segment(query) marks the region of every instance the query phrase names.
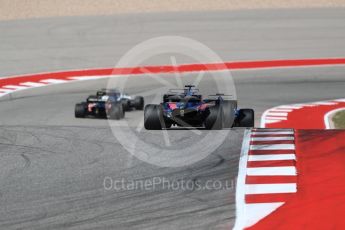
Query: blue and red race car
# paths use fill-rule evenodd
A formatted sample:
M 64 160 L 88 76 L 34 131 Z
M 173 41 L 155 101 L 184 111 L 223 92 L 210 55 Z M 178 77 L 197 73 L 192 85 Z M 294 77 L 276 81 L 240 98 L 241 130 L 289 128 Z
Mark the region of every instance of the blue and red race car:
M 237 127 L 254 127 L 254 113 L 253 109 L 237 109 L 237 100 L 229 100 L 227 95 L 222 94 L 210 95 L 210 98 L 204 99 L 197 89 L 192 85 L 186 85 L 184 89 L 178 90 L 171 90 L 163 96 L 163 102 L 159 104 L 149 104 L 145 106 L 144 119 L 144 125 L 147 130 L 158 130 L 173 127 L 171 126 L 188 127 L 203 127 L 207 129 L 217 129 Z

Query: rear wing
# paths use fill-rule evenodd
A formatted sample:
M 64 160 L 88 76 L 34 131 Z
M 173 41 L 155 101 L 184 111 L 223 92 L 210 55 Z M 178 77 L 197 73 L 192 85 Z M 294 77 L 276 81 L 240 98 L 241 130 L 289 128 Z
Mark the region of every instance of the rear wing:
M 219 93 L 212 95 L 208 95 L 208 98 L 205 100 L 235 100 L 235 99 L 234 95 L 227 95 Z
M 109 96 L 105 95 L 101 96 L 91 96 L 87 98 L 87 102 L 106 102 L 109 98 Z
M 96 92 L 97 96 L 101 96 L 109 94 L 121 94 L 119 90 L 117 89 L 102 89 Z
M 169 89 L 168 94 L 184 94 L 188 92 L 195 94 L 199 93 L 199 89 Z

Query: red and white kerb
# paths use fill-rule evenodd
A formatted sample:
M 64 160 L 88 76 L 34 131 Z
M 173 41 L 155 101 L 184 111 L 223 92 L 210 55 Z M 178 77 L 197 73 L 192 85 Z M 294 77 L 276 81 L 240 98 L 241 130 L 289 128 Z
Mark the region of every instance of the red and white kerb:
M 243 229 L 253 225 L 271 213 L 282 205 L 292 196 L 296 193 L 297 187 L 296 157 L 295 152 L 294 131 L 290 129 L 254 129 L 247 133 L 245 138 L 240 162 L 239 177 L 237 187 L 237 220 L 235 229 Z

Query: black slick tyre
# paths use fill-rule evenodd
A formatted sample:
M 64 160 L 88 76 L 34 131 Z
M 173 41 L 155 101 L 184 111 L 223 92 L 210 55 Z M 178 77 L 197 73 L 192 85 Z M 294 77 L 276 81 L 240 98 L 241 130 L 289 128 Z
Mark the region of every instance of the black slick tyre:
M 211 130 L 218 130 L 222 129 L 223 121 L 222 117 L 223 119 L 222 107 L 218 105 L 216 105 L 209 108 L 209 114 L 205 120 L 204 123 L 206 129 Z
M 114 120 L 119 120 L 123 118 L 125 113 L 123 109 L 123 105 L 120 103 L 114 103 L 116 104 L 112 104 L 110 110 L 108 112 L 109 119 Z
M 75 117 L 78 118 L 84 118 L 86 114 L 86 104 L 84 103 L 79 103 L 75 105 Z
M 129 111 L 131 109 L 130 102 L 128 99 L 122 99 L 121 102 L 122 102 L 123 110 L 125 111 Z
M 161 130 L 164 124 L 164 121 L 162 116 L 162 112 L 160 107 L 161 106 L 157 105 L 150 104 L 145 106 L 144 115 L 144 125 L 145 129 L 150 130 Z
M 221 104 L 222 108 L 223 128 L 232 128 L 234 124 L 235 116 L 236 103 L 235 101 L 225 100 L 224 102 L 223 100 Z
M 141 96 L 136 96 L 134 99 L 134 106 L 136 110 L 143 110 L 144 108 L 144 98 Z

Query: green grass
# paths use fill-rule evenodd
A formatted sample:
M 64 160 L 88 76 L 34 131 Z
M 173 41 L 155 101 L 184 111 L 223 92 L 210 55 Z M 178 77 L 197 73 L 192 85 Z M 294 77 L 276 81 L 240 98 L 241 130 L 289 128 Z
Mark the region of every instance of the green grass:
M 340 129 L 345 129 L 345 110 L 338 112 L 333 116 L 332 120 L 334 123 L 335 128 Z

